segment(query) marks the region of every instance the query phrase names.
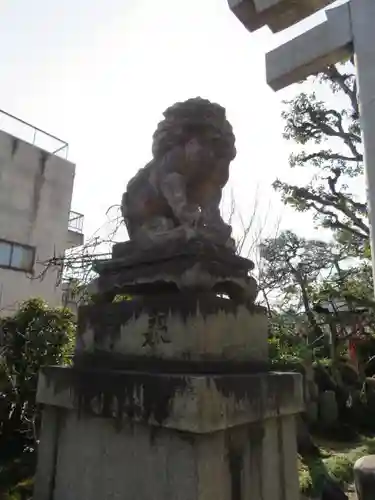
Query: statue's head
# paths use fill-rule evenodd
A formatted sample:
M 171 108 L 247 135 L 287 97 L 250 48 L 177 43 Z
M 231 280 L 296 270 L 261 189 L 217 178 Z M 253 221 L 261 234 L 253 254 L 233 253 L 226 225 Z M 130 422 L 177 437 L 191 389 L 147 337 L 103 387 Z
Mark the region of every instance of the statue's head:
M 153 142 L 152 151 L 154 158 L 161 158 L 174 147 L 179 145 L 183 146 L 195 139 L 199 142 L 201 146 L 211 150 L 217 159 L 224 159 L 230 161 L 236 156 L 235 142 L 235 138 L 232 127 L 226 117 L 225 109 L 220 105 L 199 97 L 177 103 L 168 108 L 163 114 L 164 118 L 159 124 L 153 136 Z

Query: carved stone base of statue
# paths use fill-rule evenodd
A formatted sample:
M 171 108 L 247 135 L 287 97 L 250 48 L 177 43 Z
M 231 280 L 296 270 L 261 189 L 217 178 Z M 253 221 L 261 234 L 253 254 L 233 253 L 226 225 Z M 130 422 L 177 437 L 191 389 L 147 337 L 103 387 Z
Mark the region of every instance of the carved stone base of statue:
M 267 365 L 267 339 L 268 323 L 264 308 L 254 305 L 257 289 L 256 281 L 248 273 L 254 267 L 251 261 L 237 256 L 231 251 L 202 239 L 186 241 L 173 240 L 168 245 L 164 243 L 151 249 L 141 249 L 132 242 L 116 244 L 113 248 L 113 259 L 96 264 L 99 275 L 94 303 L 80 308 L 78 317 L 80 325 L 76 343 L 75 364 L 81 366 L 108 366 L 113 367 L 116 358 L 116 367 L 143 366 L 151 369 L 153 363 L 162 360 L 170 364 L 180 363 L 181 370 L 188 363 L 198 363 L 201 370 L 225 365 L 228 360 L 251 363 L 259 368 Z M 113 302 L 116 296 L 121 300 Z
M 270 372 L 268 367 L 267 350 L 268 323 L 264 309 L 254 305 L 256 283 L 249 275 L 253 263 L 204 240 L 193 240 L 182 245 L 174 240 L 174 244 L 157 246 L 151 251 L 129 243 L 114 245 L 112 260 L 97 265 L 99 272 L 97 302 L 79 308 L 76 349 L 72 368 L 51 367 L 44 369 L 40 376 L 37 399 L 44 407 L 34 499 L 41 500 L 107 500 L 124 499 L 162 500 L 169 498 L 192 500 L 238 500 L 242 498 L 270 500 L 298 500 L 297 454 L 294 416 L 301 411 L 303 403 L 300 375 Z M 128 294 L 128 300 L 112 301 L 114 296 Z
M 162 240 L 159 245 L 148 248 L 141 248 L 133 242 L 120 243 L 113 246 L 113 259 L 95 264 L 99 275 L 97 286 L 98 292 L 94 298 L 95 302 L 112 301 L 115 296 L 122 294 L 139 295 L 158 294 L 176 291 L 202 291 L 225 295 L 236 304 L 242 304 L 253 305 L 257 294 L 257 285 L 255 279 L 248 273 L 255 267 L 252 262 L 236 255 L 229 249 L 214 244 L 209 240 L 198 238 L 191 239 L 187 241 L 183 238 L 174 238 L 169 241 Z
M 284 500 L 299 500 L 296 441 L 294 415 L 301 411 L 302 397 L 299 391 L 299 376 L 295 374 L 263 373 L 249 374 L 199 374 L 189 373 L 177 374 L 165 373 L 160 365 L 160 372 L 99 370 L 95 367 L 83 371 L 67 368 L 48 368 L 41 373 L 37 398 L 44 406 L 43 420 L 34 498 L 38 500 L 131 500 L 135 499 L 154 500 L 176 499 L 187 500 Z
M 181 292 L 169 293 L 149 294 L 137 299 L 83 306 L 79 311 L 79 327 L 75 356 L 75 366 L 99 366 L 123 369 L 142 366 L 147 369 L 152 369 L 163 361 L 165 367 L 178 365 L 181 370 L 195 369 L 203 372 L 214 369 L 226 369 L 229 361 L 245 365 L 243 369 L 264 370 L 268 367 L 268 349 L 267 338 L 268 322 L 263 308 L 234 303 L 230 300 L 206 293 Z

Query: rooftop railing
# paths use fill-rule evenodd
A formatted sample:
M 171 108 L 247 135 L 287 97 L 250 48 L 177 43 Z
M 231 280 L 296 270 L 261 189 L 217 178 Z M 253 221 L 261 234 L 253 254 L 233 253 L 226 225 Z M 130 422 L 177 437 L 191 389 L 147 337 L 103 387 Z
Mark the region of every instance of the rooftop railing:
M 68 153 L 68 143 L 12 115 L 0 109 L 0 129 L 10 134 L 34 145 L 54 155 L 67 159 Z
M 83 233 L 83 227 L 84 215 L 77 212 L 71 211 L 70 210 L 69 215 L 68 229 L 75 232 L 82 233 Z

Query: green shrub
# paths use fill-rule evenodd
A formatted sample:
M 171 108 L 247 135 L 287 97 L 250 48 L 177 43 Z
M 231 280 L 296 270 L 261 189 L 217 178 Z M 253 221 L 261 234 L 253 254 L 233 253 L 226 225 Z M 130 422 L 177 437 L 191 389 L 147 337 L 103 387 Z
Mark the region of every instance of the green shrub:
M 59 308 L 50 308 L 41 300 L 33 299 L 22 304 L 18 312 L 13 316 L 0 319 L 1 342 L 0 361 L 0 496 L 5 498 L 5 493 L 13 489 L 17 485 L 23 489 L 34 473 L 40 414 L 35 401 L 37 388 L 38 372 L 42 366 L 68 363 L 72 350 L 75 328 L 70 311 Z M 17 493 L 13 490 L 13 497 Z

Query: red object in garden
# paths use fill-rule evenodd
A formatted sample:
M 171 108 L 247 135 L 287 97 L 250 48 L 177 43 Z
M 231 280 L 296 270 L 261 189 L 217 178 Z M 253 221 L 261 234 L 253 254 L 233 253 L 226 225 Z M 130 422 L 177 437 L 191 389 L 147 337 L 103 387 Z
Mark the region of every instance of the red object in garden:
M 358 372 L 358 362 L 356 344 L 356 340 L 354 339 L 349 339 L 349 347 L 348 345 L 349 356 L 352 363 Z

